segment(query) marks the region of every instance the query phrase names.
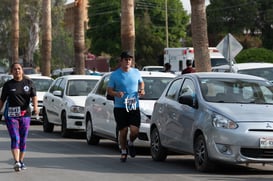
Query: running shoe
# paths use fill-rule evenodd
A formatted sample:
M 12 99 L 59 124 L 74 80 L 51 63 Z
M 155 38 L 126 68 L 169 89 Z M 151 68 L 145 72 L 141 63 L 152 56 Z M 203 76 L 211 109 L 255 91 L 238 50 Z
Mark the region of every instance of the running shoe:
M 121 161 L 122 162 L 126 162 L 127 158 L 127 154 L 121 154 L 120 162 Z
M 20 162 L 21 166 L 21 170 L 26 170 L 27 168 L 23 162 Z
M 129 154 L 131 157 L 135 157 L 136 155 L 136 153 L 134 145 L 127 145 Z
M 15 162 L 14 167 L 13 167 L 16 172 L 19 172 L 21 170 L 21 166 L 20 162 Z

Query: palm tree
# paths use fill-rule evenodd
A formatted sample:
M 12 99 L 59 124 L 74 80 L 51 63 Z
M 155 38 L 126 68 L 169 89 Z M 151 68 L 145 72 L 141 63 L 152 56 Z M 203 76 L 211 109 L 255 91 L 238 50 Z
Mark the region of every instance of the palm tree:
M 12 46 L 12 60 L 10 61 L 14 62 L 19 61 L 19 55 L 18 51 L 19 41 L 19 0 L 12 0 Z
M 199 72 L 207 72 L 211 71 L 210 59 L 209 55 L 208 44 L 207 25 L 206 12 L 205 4 L 205 0 L 191 0 L 191 23 L 192 37 L 192 41 L 194 49 L 194 55 L 196 71 Z
M 85 12 L 87 7 L 84 5 L 86 5 L 85 0 L 77 0 L 75 1 L 74 16 L 74 44 L 75 58 L 74 63 L 75 61 L 75 70 L 76 74 L 85 74 L 84 68 L 85 68 L 85 61 L 84 57 L 85 45 L 85 39 L 84 17 L 84 12 Z
M 121 46 L 123 50 L 127 50 L 131 52 L 134 56 L 135 44 L 135 34 L 134 7 L 134 0 L 121 0 Z M 135 63 L 136 62 L 133 62 L 133 66 Z
M 51 58 L 52 40 L 52 35 L 51 12 L 51 0 L 43 0 L 43 8 L 42 12 L 43 16 L 42 27 L 43 34 L 42 35 L 42 65 L 41 69 L 42 75 L 49 76 L 50 76 L 51 62 Z

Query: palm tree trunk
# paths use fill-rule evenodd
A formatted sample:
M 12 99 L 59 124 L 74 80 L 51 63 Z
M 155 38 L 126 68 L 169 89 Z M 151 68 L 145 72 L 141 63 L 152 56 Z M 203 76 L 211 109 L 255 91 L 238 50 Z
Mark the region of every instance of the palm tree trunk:
M 125 50 L 130 51 L 134 56 L 135 44 L 135 29 L 134 10 L 134 0 L 121 0 L 121 46 L 123 50 Z M 135 63 L 136 62 L 133 62 L 133 66 Z
M 74 41 L 75 59 L 74 61 L 75 65 L 75 70 L 76 74 L 81 74 L 81 75 L 85 74 L 84 67 L 85 69 L 84 49 L 85 51 L 85 41 L 84 17 L 84 13 L 86 10 L 86 6 L 85 8 L 86 2 L 85 4 L 84 0 L 77 0 L 75 1 L 74 16 Z
M 12 0 L 12 57 L 11 61 L 14 62 L 20 61 L 19 60 L 19 53 L 18 49 L 19 45 L 19 0 Z
M 192 39 L 194 50 L 194 55 L 196 71 L 199 72 L 209 72 L 211 71 L 211 67 L 209 54 L 208 45 L 207 24 L 206 14 L 205 1 L 206 0 L 191 0 L 191 13 L 192 11 L 191 17 L 191 21 Z
M 41 69 L 42 75 L 49 76 L 50 76 L 51 62 L 51 58 L 52 40 L 52 35 L 51 30 L 52 32 L 51 17 L 51 0 L 43 0 L 43 14 L 42 29 L 43 33 L 42 36 L 42 64 Z

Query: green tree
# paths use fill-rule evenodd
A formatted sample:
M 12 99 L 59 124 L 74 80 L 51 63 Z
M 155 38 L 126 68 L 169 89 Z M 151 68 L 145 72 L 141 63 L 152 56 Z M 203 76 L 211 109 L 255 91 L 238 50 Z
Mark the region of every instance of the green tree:
M 51 60 L 52 64 L 52 68 L 61 68 L 65 66 L 70 66 L 74 65 L 73 36 L 64 30 L 64 13 L 65 9 L 64 5 L 66 0 L 51 0 L 51 10 L 52 16 L 51 20 L 52 24 L 52 55 Z M 30 32 L 33 22 L 30 17 L 33 15 L 37 20 L 40 30 L 41 28 L 41 22 L 42 14 L 41 12 L 42 0 L 26 0 L 20 1 L 19 14 L 20 20 L 19 55 L 27 60 L 26 55 L 28 51 L 29 43 L 31 35 Z M 0 59 L 7 59 L 11 60 L 12 55 L 11 50 L 11 27 L 12 21 L 11 14 L 12 14 L 11 9 L 12 1 L 8 0 L 2 0 L 1 4 L 8 8 L 0 8 Z M 39 48 L 35 49 L 34 56 L 34 65 L 40 66 L 42 57 L 41 54 L 41 42 L 43 41 L 39 41 Z M 41 40 L 41 33 L 39 30 L 39 39 Z
M 236 36 L 248 36 L 257 37 L 261 38 L 263 46 L 264 47 L 269 49 L 273 49 L 273 27 L 272 29 L 273 20 L 272 16 L 273 10 L 273 5 L 272 1 L 264 0 L 231 0 L 227 1 L 219 0 L 211 0 L 210 4 L 207 8 L 208 30 L 209 35 L 210 45 L 215 46 L 228 32 Z
M 165 0 L 135 0 L 135 30 L 136 34 L 135 47 L 136 66 L 143 64 L 144 61 L 147 64 L 157 64 L 158 57 L 162 57 L 164 47 L 166 38 L 165 29 Z M 120 2 L 118 1 L 107 0 L 103 1 L 99 0 L 89 0 L 90 4 L 89 11 L 89 25 L 90 29 L 88 30 L 87 35 L 91 40 L 91 52 L 98 55 L 106 53 L 112 56 L 114 60 L 119 56 L 121 48 L 120 21 Z M 169 46 L 174 47 L 181 47 L 181 38 L 186 38 L 186 27 L 189 21 L 189 17 L 183 9 L 183 6 L 180 0 L 168 1 L 169 39 Z
M 237 55 L 236 58 L 236 62 L 239 63 L 256 62 L 266 62 L 273 63 L 273 51 L 263 48 L 250 48 L 246 50 L 244 50 Z
M 10 17 L 11 13 L 12 15 L 11 8 L 0 8 L 0 60 L 7 59 L 11 59 L 11 48 L 10 50 L 11 44 L 11 15 Z M 4 3 L 6 7 L 11 7 L 11 2 L 13 1 L 7 0 L 2 0 L 1 2 L 2 6 Z

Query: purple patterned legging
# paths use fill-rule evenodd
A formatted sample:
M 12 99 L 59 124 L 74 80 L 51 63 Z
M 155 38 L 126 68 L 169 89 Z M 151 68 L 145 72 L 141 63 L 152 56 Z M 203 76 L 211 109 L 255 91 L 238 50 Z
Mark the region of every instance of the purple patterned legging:
M 11 149 L 20 149 L 21 152 L 24 152 L 26 149 L 26 141 L 28 134 L 30 123 L 30 117 L 9 117 L 6 121 L 7 128 L 11 139 Z

